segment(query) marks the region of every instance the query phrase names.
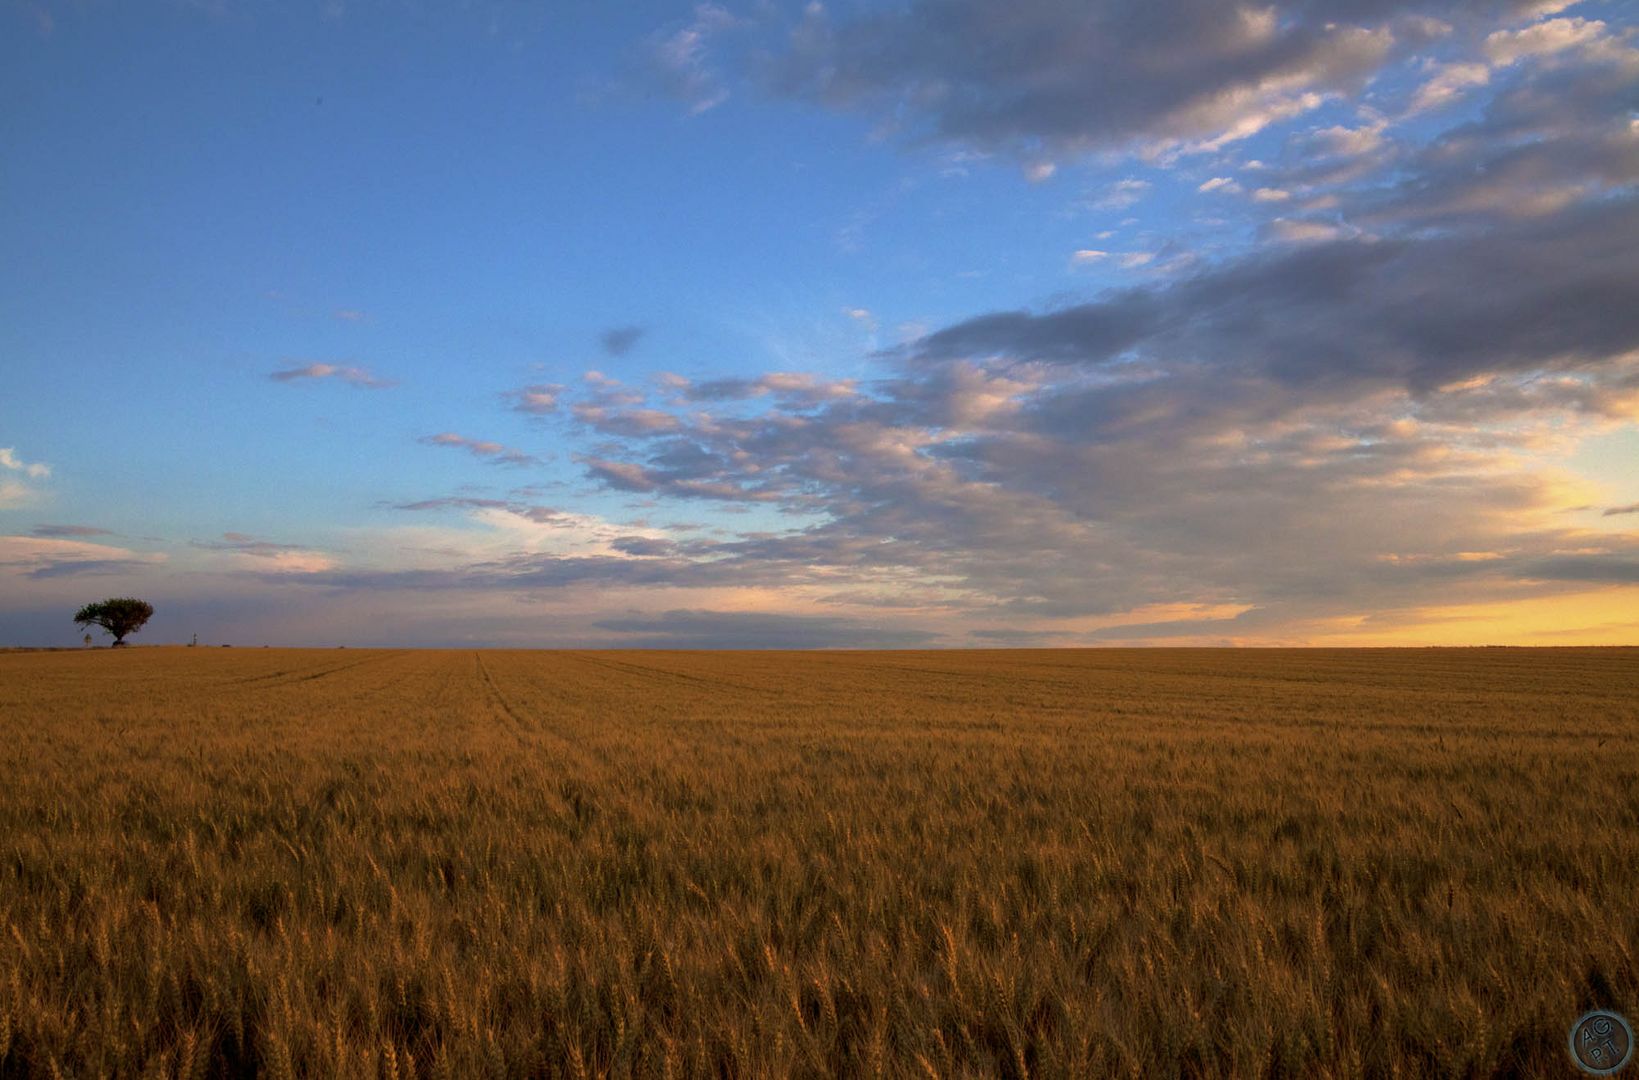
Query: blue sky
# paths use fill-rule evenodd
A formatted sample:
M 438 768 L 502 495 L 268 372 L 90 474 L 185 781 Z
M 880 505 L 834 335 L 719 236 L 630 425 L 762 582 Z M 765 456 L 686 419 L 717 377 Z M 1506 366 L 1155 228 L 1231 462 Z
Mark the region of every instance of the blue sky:
M 928 2 L 896 5 L 12 3 L 0 22 L 0 416 L 0 642 L 65 643 L 78 635 L 64 613 L 103 595 L 138 593 L 159 608 L 146 639 L 288 644 L 809 645 L 1632 641 L 1639 568 L 1639 338 L 1634 178 L 1639 175 L 1639 46 L 1632 4 L 1357 0 L 1283 5 Z

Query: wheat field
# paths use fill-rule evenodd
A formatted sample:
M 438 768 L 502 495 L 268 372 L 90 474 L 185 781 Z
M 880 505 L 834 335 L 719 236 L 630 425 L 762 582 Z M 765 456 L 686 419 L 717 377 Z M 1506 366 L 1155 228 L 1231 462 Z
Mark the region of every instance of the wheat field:
M 775 653 L 137 649 L 0 655 L 0 1074 L 77 1077 L 344 1076 L 1566 1076 L 1569 1024 L 1595 1006 L 1639 1016 L 1639 650 L 1069 651 Z

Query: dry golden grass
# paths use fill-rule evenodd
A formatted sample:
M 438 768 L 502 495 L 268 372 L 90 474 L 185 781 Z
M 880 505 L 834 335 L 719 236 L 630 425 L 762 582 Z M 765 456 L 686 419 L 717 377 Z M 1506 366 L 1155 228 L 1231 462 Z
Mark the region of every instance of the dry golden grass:
M 138 649 L 0 656 L 0 1073 L 70 1076 L 567 1076 L 1564 1075 L 1568 1025 L 1595 1005 L 1639 1015 L 1639 650 L 1131 651 L 803 654 L 434 652 Z

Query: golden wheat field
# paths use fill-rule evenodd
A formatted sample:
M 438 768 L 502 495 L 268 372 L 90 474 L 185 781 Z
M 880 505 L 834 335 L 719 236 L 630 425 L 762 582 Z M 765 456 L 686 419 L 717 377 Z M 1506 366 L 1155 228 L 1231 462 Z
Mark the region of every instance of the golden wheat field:
M 1340 1076 L 1569 1075 L 1568 1025 L 1593 1006 L 1639 1015 L 1639 650 L 1092 651 L 789 653 L 140 649 L 0 655 L 0 1073 L 57 1076 Z

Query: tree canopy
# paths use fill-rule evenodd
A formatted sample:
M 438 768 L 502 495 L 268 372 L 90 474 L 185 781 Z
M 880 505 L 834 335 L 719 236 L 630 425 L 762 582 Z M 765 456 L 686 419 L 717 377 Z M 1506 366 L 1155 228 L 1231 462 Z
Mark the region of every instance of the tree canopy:
M 126 636 L 139 630 L 153 615 L 154 609 L 148 602 L 134 598 L 111 598 L 103 601 L 87 604 L 79 610 L 74 619 L 79 626 L 86 627 L 92 625 L 98 626 L 114 637 L 116 646 L 123 644 Z

